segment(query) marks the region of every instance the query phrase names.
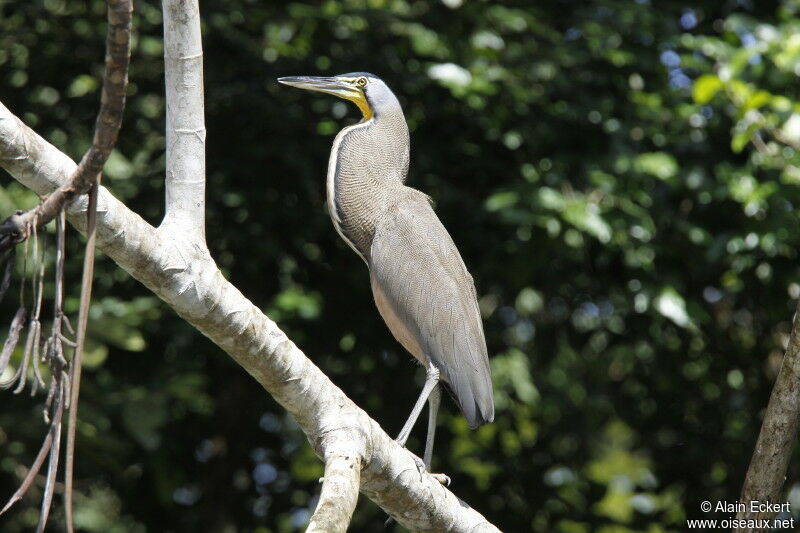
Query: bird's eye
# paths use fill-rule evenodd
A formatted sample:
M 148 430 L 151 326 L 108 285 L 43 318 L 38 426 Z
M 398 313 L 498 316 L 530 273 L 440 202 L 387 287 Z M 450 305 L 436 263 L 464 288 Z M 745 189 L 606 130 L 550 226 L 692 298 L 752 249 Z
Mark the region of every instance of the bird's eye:
M 356 84 L 360 87 L 365 87 L 367 84 L 368 83 L 366 78 L 365 77 L 361 77 L 356 80 Z

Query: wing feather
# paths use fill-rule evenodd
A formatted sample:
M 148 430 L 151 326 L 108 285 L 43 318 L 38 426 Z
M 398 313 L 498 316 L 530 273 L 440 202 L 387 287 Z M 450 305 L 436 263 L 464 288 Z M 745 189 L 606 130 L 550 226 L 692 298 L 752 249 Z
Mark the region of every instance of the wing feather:
M 494 419 L 491 379 L 485 340 L 474 284 L 453 241 L 422 193 L 408 188 L 409 193 L 392 207 L 376 229 L 368 260 L 373 290 L 378 308 L 397 340 L 424 364 L 429 360 L 440 370 L 442 379 L 449 384 L 465 416 L 473 428 Z

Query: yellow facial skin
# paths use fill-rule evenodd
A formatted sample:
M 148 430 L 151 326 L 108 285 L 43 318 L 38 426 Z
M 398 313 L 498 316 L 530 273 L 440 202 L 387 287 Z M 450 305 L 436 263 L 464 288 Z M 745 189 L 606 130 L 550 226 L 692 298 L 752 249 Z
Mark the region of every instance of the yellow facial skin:
M 369 120 L 373 117 L 373 113 L 370 107 L 363 89 L 366 85 L 367 81 L 366 78 L 361 77 L 357 78 L 353 78 L 341 79 L 353 87 L 356 91 L 348 91 L 346 95 L 341 97 L 352 102 L 357 106 L 362 113 L 365 121 Z

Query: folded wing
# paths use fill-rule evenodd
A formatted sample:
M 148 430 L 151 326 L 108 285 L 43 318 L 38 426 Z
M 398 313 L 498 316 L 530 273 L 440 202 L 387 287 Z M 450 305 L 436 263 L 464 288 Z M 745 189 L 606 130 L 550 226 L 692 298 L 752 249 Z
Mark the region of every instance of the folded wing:
M 424 364 L 429 360 L 440 370 L 442 379 L 449 384 L 469 424 L 473 428 L 494 419 L 491 377 L 484 334 L 474 284 L 453 241 L 422 193 L 404 187 L 405 198 L 392 207 L 376 229 L 368 260 L 373 291 L 378 308 L 390 329 L 399 342 Z

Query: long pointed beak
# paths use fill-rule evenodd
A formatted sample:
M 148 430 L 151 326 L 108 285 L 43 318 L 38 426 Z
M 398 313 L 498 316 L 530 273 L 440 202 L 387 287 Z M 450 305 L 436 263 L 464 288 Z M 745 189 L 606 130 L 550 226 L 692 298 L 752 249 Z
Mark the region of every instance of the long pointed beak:
M 282 84 L 306 90 L 331 94 L 341 98 L 351 99 L 359 94 L 359 90 L 349 82 L 333 77 L 295 76 L 297 77 L 280 77 L 277 81 Z

